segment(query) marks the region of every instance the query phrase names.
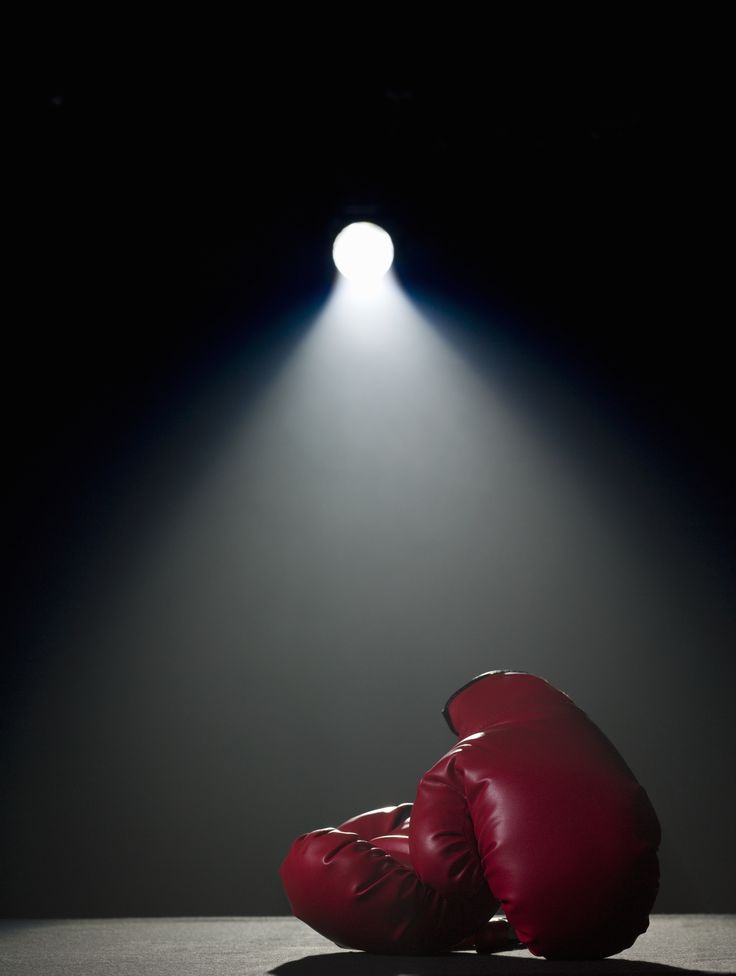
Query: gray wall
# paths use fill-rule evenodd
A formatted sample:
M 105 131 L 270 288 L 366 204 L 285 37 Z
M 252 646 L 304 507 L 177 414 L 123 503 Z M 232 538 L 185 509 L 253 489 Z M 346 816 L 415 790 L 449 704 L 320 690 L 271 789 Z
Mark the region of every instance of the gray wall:
M 482 346 L 450 341 L 462 312 L 415 306 L 396 286 L 361 306 L 342 290 L 303 330 L 274 372 L 256 390 L 247 350 L 226 376 L 192 394 L 151 435 L 146 465 L 135 464 L 97 496 L 85 539 L 63 554 L 42 611 L 28 629 L 38 662 L 17 691 L 3 767 L 3 914 L 12 915 L 278 914 L 289 911 L 276 871 L 294 836 L 369 808 L 412 799 L 418 778 L 452 743 L 439 711 L 450 693 L 478 672 L 500 667 L 535 672 L 566 691 L 607 732 L 649 792 L 663 824 L 661 911 L 736 911 L 728 864 L 733 864 L 732 613 L 727 575 L 709 537 L 657 458 L 642 452 L 584 391 L 488 331 Z

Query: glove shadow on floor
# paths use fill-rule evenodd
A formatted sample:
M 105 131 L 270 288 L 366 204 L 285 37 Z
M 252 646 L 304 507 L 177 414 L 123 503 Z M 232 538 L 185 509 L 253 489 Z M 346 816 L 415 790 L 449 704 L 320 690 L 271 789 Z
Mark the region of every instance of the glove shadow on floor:
M 507 955 L 479 955 L 469 952 L 432 956 L 385 956 L 355 951 L 324 954 L 304 957 L 281 965 L 269 971 L 272 976 L 501 976 L 505 974 L 522 976 L 534 974 L 538 976 L 591 976 L 596 973 L 605 976 L 697 976 L 708 971 L 691 969 L 644 961 L 620 959 L 553 961 L 526 957 L 520 958 Z

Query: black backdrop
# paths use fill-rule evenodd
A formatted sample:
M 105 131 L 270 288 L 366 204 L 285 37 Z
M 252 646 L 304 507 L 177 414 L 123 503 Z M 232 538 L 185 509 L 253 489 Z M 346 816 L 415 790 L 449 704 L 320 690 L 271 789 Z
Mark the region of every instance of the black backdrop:
M 650 791 L 664 826 L 662 910 L 734 911 L 728 864 L 733 862 L 732 582 L 733 554 L 731 391 L 720 237 L 725 183 L 716 30 L 705 24 L 607 22 L 541 24 L 475 36 L 472 24 L 381 39 L 331 24 L 248 31 L 238 43 L 108 30 L 83 47 L 74 32 L 26 36 L 18 89 L 12 275 L 13 308 L 5 332 L 10 638 L 5 644 L 2 690 L 2 913 L 11 916 L 282 913 L 288 910 L 275 872 L 292 836 L 366 808 L 410 799 L 417 777 L 450 745 L 438 711 L 450 693 L 477 672 L 500 666 L 539 672 L 569 692 L 610 735 Z M 385 510 L 364 501 L 359 432 L 341 519 L 306 522 L 298 487 L 340 505 L 342 481 L 312 468 L 282 439 L 256 475 L 247 466 L 237 475 L 248 527 L 228 534 L 227 519 L 239 511 L 226 492 L 188 510 L 187 488 L 216 460 L 296 356 L 332 289 L 331 237 L 352 214 L 374 218 L 395 236 L 397 278 L 445 343 L 487 387 L 513 403 L 574 484 L 584 483 L 597 501 L 559 529 L 567 488 L 532 491 L 504 534 L 512 503 L 485 492 L 484 413 L 466 418 L 423 391 L 436 446 L 401 448 L 421 468 L 404 483 L 380 449 L 376 484 L 389 486 Z M 173 510 L 185 532 L 158 538 Z M 311 448 L 335 434 L 303 428 Z M 417 512 L 410 545 L 400 529 Z

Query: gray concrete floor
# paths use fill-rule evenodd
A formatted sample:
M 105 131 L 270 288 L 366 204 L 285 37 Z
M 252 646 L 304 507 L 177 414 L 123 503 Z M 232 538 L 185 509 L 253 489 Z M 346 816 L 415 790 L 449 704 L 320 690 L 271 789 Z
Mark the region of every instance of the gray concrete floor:
M 552 976 L 563 974 L 637 974 L 736 973 L 736 915 L 655 915 L 649 930 L 632 948 L 611 959 L 597 962 L 550 962 L 534 958 L 526 949 L 485 957 L 469 952 L 433 957 L 385 957 L 341 950 L 295 919 L 283 917 L 61 920 L 0 920 L 0 972 L 5 976 L 168 976 L 414 976 L 480 976 L 484 974 L 534 974 Z

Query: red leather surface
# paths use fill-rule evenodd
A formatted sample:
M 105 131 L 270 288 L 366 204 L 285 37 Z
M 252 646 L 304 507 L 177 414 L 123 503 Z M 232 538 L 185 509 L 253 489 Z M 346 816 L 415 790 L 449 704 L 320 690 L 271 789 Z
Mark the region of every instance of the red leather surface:
M 281 877 L 294 914 L 326 937 L 342 946 L 379 953 L 402 954 L 425 954 L 447 951 L 484 925 L 497 906 L 486 885 L 472 899 L 458 898 L 448 899 L 421 882 L 409 866 L 406 814 L 409 804 L 375 811 L 353 818 L 341 826 L 358 827 L 370 835 L 373 830 L 389 831 L 387 846 L 392 853 L 375 844 L 383 839 L 362 837 L 355 831 L 327 828 L 304 834 L 295 841 L 281 867 Z M 401 855 L 403 862 L 394 853 Z
M 658 889 L 659 822 L 646 794 L 612 744 L 571 700 L 540 678 L 520 673 L 492 673 L 461 690 L 449 703 L 448 717 L 462 739 L 422 778 L 412 813 L 410 835 L 411 859 L 420 879 L 445 895 L 470 894 L 485 877 L 519 937 L 533 953 L 551 958 L 595 958 L 614 954 L 631 945 L 648 926 L 648 916 Z
M 413 870 L 410 856 L 409 839 L 410 816 L 412 807 L 410 802 L 393 807 L 382 808 L 355 816 L 339 826 L 339 831 L 354 832 L 363 838 L 370 840 L 372 846 L 377 847 L 389 854 L 409 869 Z
M 399 833 L 408 829 L 412 807 L 412 803 L 403 803 L 398 805 L 380 808 L 356 815 L 338 826 L 341 831 L 356 833 L 364 839 L 370 839 L 379 835 Z

